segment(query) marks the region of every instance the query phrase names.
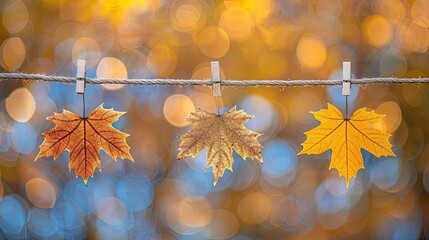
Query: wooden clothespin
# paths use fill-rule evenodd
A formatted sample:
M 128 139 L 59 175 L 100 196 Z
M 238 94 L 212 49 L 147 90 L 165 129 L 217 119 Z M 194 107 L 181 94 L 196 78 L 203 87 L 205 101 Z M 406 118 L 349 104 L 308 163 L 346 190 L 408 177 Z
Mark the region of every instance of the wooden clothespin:
M 217 61 L 212 61 L 211 64 L 211 80 L 213 84 L 213 96 L 216 97 L 220 97 L 221 95 L 221 80 L 219 66 L 219 62 Z
M 84 94 L 85 92 L 85 87 L 86 69 L 86 61 L 81 59 L 78 59 L 77 64 L 77 68 L 76 79 L 77 77 L 76 86 L 76 93 L 79 94 Z
M 343 77 L 342 94 L 344 96 L 350 96 L 351 82 L 350 83 L 351 77 L 351 62 L 343 62 Z

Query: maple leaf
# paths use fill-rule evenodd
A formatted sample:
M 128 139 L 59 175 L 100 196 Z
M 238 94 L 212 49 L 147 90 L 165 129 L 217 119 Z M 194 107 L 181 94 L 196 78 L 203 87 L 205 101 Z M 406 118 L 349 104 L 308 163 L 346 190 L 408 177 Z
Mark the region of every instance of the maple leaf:
M 259 160 L 262 164 L 263 160 L 261 153 L 262 146 L 256 139 L 261 135 L 248 129 L 243 124 L 254 117 L 241 110 L 237 111 L 235 106 L 231 110 L 221 115 L 214 114 L 201 109 L 191 114 L 187 120 L 193 127 L 184 135 L 180 137 L 182 141 L 178 149 L 179 151 L 178 160 L 191 156 L 194 157 L 205 148 L 208 148 L 206 159 L 206 168 L 213 166 L 214 182 L 215 186 L 219 178 L 224 174 L 225 169 L 232 170 L 232 165 L 234 161 L 232 154 L 233 148 L 244 160 L 248 157 Z
M 386 115 L 376 114 L 373 110 L 369 111 L 363 108 L 357 110 L 347 119 L 344 118 L 340 110 L 333 105 L 328 103 L 328 108 L 315 112 L 311 112 L 320 123 L 320 125 L 306 132 L 307 139 L 302 143 L 303 149 L 297 154 L 320 154 L 332 148 L 332 159 L 330 163 L 329 169 L 334 168 L 338 170 L 340 177 L 345 176 L 347 188 L 351 178 L 356 176 L 359 169 L 364 169 L 363 158 L 361 152 L 361 147 L 377 157 L 386 156 L 396 156 L 391 149 L 392 145 L 388 140 L 390 134 L 377 129 L 373 128 L 373 124 L 378 122 Z
M 77 176 L 81 176 L 85 184 L 90 176 L 92 177 L 96 168 L 101 169 L 99 150 L 102 149 L 111 157 L 116 161 L 117 157 L 134 161 L 129 151 L 130 147 L 126 144 L 126 139 L 129 135 L 114 128 L 111 124 L 117 121 L 126 112 L 119 112 L 112 109 L 104 109 L 102 103 L 86 117 L 82 118 L 78 115 L 70 111 L 64 109 L 62 113 L 56 113 L 46 119 L 57 125 L 52 129 L 41 134 L 46 138 L 40 146 L 40 150 L 34 161 L 42 157 L 54 156 L 54 160 L 66 150 L 69 152 L 69 170 L 74 169 Z

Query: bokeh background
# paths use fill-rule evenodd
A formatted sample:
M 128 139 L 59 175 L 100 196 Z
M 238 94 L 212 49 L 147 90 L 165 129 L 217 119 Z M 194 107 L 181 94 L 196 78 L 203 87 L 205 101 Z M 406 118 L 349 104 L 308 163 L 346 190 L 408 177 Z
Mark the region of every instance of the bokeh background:
M 366 170 L 360 170 L 348 189 L 336 170 L 328 171 L 330 153 L 296 157 L 305 138 L 303 133 L 318 124 L 309 112 L 324 108 L 329 101 L 344 110 L 345 102 L 340 87 L 222 87 L 222 112 L 236 105 L 254 116 L 245 126 L 264 134 L 259 138 L 263 146 L 264 165 L 252 160 L 245 161 L 235 154 L 234 173 L 227 171 L 214 188 L 211 170 L 205 170 L 205 151 L 194 159 L 177 160 L 178 136 L 184 134 L 190 127 L 184 119 L 198 107 L 213 111 L 215 106 L 210 87 L 127 86 L 121 85 L 88 85 L 86 89 L 86 112 L 90 111 L 104 101 L 105 107 L 128 112 L 114 126 L 130 134 L 128 140 L 135 163 L 125 160 L 114 161 L 101 151 L 102 172 L 97 171 L 86 187 L 68 168 L 68 153 L 64 154 L 54 162 L 50 157 L 33 162 L 43 139 L 41 133 L 54 126 L 45 118 L 65 108 L 82 114 L 82 98 L 75 93 L 75 84 L 22 81 L 1 81 L 0 89 L 0 238 L 73 239 L 241 239 L 406 239 L 429 238 L 429 123 L 429 86 L 422 84 L 353 86 L 348 109 L 367 107 L 387 115 L 376 127 L 392 134 L 390 139 L 397 157 L 376 158 L 362 149 Z M 87 60 L 87 76 L 102 78 L 181 78 L 210 79 L 210 61 L 219 59 L 223 79 L 341 79 L 342 61 L 352 61 L 353 77 L 424 77 L 429 75 L 429 0 L 314 0 L 310 1 L 290 0 L 216 0 L 152 0 L 2 0 L 0 4 L 0 66 L 2 72 L 43 73 L 53 75 L 75 76 L 77 58 Z

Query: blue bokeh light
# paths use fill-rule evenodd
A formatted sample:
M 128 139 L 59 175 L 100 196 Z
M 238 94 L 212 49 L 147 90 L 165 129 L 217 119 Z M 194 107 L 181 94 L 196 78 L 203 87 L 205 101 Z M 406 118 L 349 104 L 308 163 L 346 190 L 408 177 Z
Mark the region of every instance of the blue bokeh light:
M 27 221 L 27 215 L 28 207 L 24 200 L 20 196 L 16 194 L 12 194 L 4 197 L 0 204 L 0 228 L 4 234 L 11 236 L 15 236 L 20 234 L 24 229 L 25 225 Z
M 120 200 L 125 204 L 126 208 L 132 211 L 141 211 L 145 209 L 152 204 L 154 197 L 154 190 L 152 184 L 146 177 L 134 175 L 135 176 L 128 176 L 121 180 L 117 186 L 117 194 Z
M 33 207 L 28 214 L 28 228 L 31 234 L 37 238 L 42 238 L 44 239 L 52 237 L 56 234 L 60 226 L 56 213 L 49 210 L 37 208 L 38 207 Z
M 32 152 L 35 147 L 37 138 L 36 133 L 32 125 L 31 125 L 27 123 L 22 123 L 18 122 L 13 125 L 11 133 L 11 137 L 13 145 L 16 150 L 17 151 L 24 154 L 28 154 Z

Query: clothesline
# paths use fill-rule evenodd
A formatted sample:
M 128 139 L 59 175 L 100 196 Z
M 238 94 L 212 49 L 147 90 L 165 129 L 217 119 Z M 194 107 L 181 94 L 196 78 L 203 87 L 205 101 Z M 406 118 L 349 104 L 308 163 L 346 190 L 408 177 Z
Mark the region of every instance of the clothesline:
M 132 79 L 102 78 L 97 79 L 95 78 L 86 78 L 85 80 L 87 84 L 115 84 L 138 85 L 180 85 L 184 86 L 191 85 L 212 85 L 213 83 L 210 79 L 206 80 L 198 79 Z M 325 86 L 342 85 L 343 81 L 344 80 L 339 79 L 335 80 L 222 80 L 220 84 L 224 86 L 241 86 L 245 87 L 248 86 L 252 87 L 265 86 Z M 0 81 L 16 80 L 35 81 L 60 82 L 65 83 L 75 83 L 77 79 L 76 77 L 71 77 L 37 74 L 15 73 L 0 73 Z M 429 83 L 429 78 L 392 78 L 368 78 L 354 79 L 350 80 L 351 84 L 359 85 L 372 84 L 414 84 Z

